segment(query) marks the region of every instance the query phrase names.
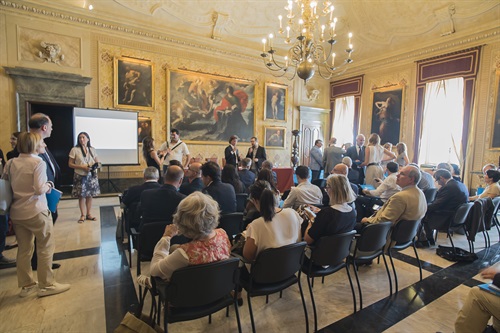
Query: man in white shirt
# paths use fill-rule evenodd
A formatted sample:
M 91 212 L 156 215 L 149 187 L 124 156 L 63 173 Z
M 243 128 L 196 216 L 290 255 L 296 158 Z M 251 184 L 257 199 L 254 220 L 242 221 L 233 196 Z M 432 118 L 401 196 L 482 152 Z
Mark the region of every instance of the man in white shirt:
M 364 189 L 362 190 L 363 196 L 359 196 L 356 200 L 356 204 L 358 219 L 359 220 L 364 217 L 372 216 L 373 212 L 373 206 L 376 205 L 382 206 L 391 196 L 401 191 L 401 187 L 397 183 L 397 173 L 399 168 L 397 163 L 393 162 L 389 162 L 386 167 L 386 171 L 388 175 L 382 182 L 380 179 L 375 180 L 380 184 L 375 190 Z
M 297 187 L 291 189 L 291 190 L 283 205 L 284 208 L 291 208 L 295 209 L 304 204 L 314 205 L 318 205 L 322 204 L 322 200 L 323 196 L 321 190 L 318 186 L 311 184 L 308 179 L 309 175 L 309 168 L 306 166 L 300 166 L 296 169 L 295 173 L 297 177 L 298 185 Z
M 171 160 L 176 160 L 180 162 L 185 170 L 189 164 L 190 157 L 190 153 L 186 144 L 180 140 L 180 134 L 179 130 L 173 128 L 170 132 L 170 137 L 171 141 L 164 142 L 160 147 L 161 154 L 165 154 L 165 158 L 163 162 L 163 174 L 165 173 L 168 167 Z M 186 158 L 184 163 L 183 161 L 184 155 Z

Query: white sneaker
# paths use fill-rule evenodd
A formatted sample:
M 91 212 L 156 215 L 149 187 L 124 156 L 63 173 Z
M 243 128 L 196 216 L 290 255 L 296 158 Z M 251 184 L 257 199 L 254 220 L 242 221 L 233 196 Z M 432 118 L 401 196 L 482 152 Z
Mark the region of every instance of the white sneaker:
M 42 288 L 38 291 L 38 297 L 42 297 L 52 295 L 58 294 L 66 291 L 70 289 L 71 284 L 62 284 L 55 282 L 53 285 Z
M 21 291 L 18 296 L 23 298 L 28 296 L 38 291 L 38 284 L 36 281 L 35 284 L 31 286 L 21 288 Z

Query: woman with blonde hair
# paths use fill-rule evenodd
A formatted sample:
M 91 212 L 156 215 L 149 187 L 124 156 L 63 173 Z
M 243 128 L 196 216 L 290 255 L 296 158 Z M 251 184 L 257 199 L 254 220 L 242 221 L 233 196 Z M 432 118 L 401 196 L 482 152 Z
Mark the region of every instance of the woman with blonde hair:
M 409 160 L 407 154 L 407 147 L 405 143 L 401 142 L 398 142 L 396 146 L 397 152 L 398 154 L 396 160 L 396 164 L 397 162 L 400 168 L 405 166 L 409 164 Z
M 359 166 L 366 166 L 365 177 L 365 183 L 368 185 L 372 185 L 375 189 L 379 184 L 374 180 L 377 178 L 382 180 L 384 171 L 381 165 L 382 160 L 384 159 L 384 155 L 392 159 L 396 158 L 396 155 L 390 151 L 386 149 L 380 145 L 380 137 L 377 133 L 372 133 L 369 138 L 369 143 L 366 147 L 365 152 L 365 161 Z
M 52 267 L 52 260 L 55 247 L 52 217 L 47 205 L 46 193 L 50 192 L 54 187 L 53 183 L 47 180 L 46 163 L 37 155 L 45 153 L 45 144 L 39 134 L 23 132 L 19 134 L 17 148 L 20 153 L 19 157 L 9 160 L 5 168 L 2 178 L 10 181 L 13 193 L 13 199 L 10 209 L 10 216 L 12 220 L 18 243 L 17 264 L 17 270 L 18 286 L 22 288 L 19 297 L 26 297 L 36 292 L 41 297 L 62 293 L 70 288 L 70 284 L 60 284 L 55 282 Z M 39 282 L 34 279 L 31 264 L 31 258 L 33 254 L 35 238 L 37 243 L 37 275 Z
M 310 220 L 304 234 L 304 239 L 308 244 L 312 244 L 322 237 L 339 234 L 353 230 L 356 223 L 356 211 L 353 207 L 352 203 L 357 199 L 347 179 L 344 175 L 334 174 L 328 177 L 325 188 L 329 195 L 331 205 L 322 209 L 318 212 L 313 224 Z

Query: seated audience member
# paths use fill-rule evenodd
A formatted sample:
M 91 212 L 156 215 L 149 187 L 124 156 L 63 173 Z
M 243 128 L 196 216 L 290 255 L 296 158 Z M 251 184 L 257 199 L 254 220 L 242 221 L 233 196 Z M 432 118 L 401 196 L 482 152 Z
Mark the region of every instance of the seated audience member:
M 184 174 L 184 170 L 177 166 L 170 166 L 165 174 L 164 183 L 160 188 L 147 190 L 142 192 L 140 202 L 140 208 L 137 209 L 141 212 L 142 219 L 141 226 L 146 223 L 160 221 L 172 221 L 172 217 L 179 204 L 186 196 L 178 192 L 178 189 L 182 182 Z
M 358 184 L 359 178 L 359 171 L 357 170 L 352 169 L 352 161 L 350 157 L 347 156 L 342 159 L 342 164 L 345 164 L 348 168 L 348 172 L 347 176 L 349 180 L 350 183 L 354 184 Z
M 221 181 L 228 184 L 232 185 L 235 191 L 235 193 L 246 193 L 246 189 L 244 184 L 243 184 L 239 178 L 236 167 L 234 165 L 230 164 L 226 164 L 222 170 L 221 177 Z
M 222 213 L 232 213 L 236 211 L 236 195 L 233 186 L 221 182 L 221 171 L 219 166 L 216 162 L 209 161 L 202 165 L 201 169 L 202 173 L 202 180 L 205 186 L 202 192 L 211 196 L 219 205 L 220 209 Z
M 245 209 L 243 213 L 243 225 L 246 230 L 247 225 L 253 221 L 261 216 L 260 212 L 255 205 L 253 200 L 248 200 Z M 249 188 L 249 197 L 260 198 L 261 194 L 265 189 L 272 190 L 270 183 L 264 180 L 258 180 Z
M 397 173 L 399 169 L 399 165 L 394 162 L 389 162 L 386 167 L 387 177 L 382 181 L 378 178 L 379 185 L 376 190 L 363 189 L 362 192 L 365 195 L 361 195 L 356 198 L 356 207 L 358 214 L 358 219 L 360 220 L 364 217 L 371 216 L 374 212 L 372 206 L 377 205 L 382 206 L 391 196 L 402 190 L 397 184 Z
M 481 289 L 477 286 L 473 286 L 470 290 L 461 310 L 459 310 L 455 325 L 455 333 L 488 332 L 500 332 L 500 297 L 497 295 Z M 481 274 L 482 278 L 494 280 L 491 282 L 495 287 L 500 288 L 500 267 L 498 264 L 482 271 Z M 490 318 L 492 318 L 493 330 L 486 330 Z
M 159 174 L 158 169 L 154 167 L 146 167 L 143 173 L 144 183 L 139 185 L 133 186 L 126 190 L 123 196 L 122 201 L 125 206 L 130 207 L 134 203 L 139 203 L 141 195 L 143 191 L 160 187 L 162 185 L 158 184 Z
M 488 169 L 484 175 L 484 179 L 486 186 L 483 192 L 479 195 L 469 197 L 469 201 L 474 201 L 480 198 L 484 198 L 488 197 L 493 198 L 500 196 L 500 187 L 499 183 L 500 177 L 500 171 L 496 170 Z
M 309 175 L 309 168 L 306 166 L 297 166 L 295 173 L 297 177 L 298 185 L 290 190 L 290 192 L 284 203 L 283 207 L 297 209 L 299 206 L 304 204 L 309 205 L 321 205 L 322 203 L 323 195 L 319 187 L 311 184 L 308 179 Z
M 198 162 L 194 162 L 189 165 L 187 171 L 186 169 L 185 176 L 186 176 L 184 181 L 179 188 L 179 192 L 187 196 L 192 193 L 198 191 L 202 191 L 204 186 L 201 177 L 201 168 L 202 164 Z
M 348 179 L 348 174 L 349 170 L 346 164 L 341 163 L 336 165 L 335 165 L 332 171 L 332 174 L 338 174 L 346 176 Z M 359 189 L 357 185 L 353 183 L 350 183 L 350 185 L 355 195 L 358 195 Z
M 247 189 L 254 183 L 256 176 L 254 172 L 250 171 L 251 166 L 252 162 L 250 158 L 244 158 L 241 162 L 241 170 L 238 171 L 239 177 Z
M 483 166 L 482 170 L 483 174 L 485 174 L 487 170 L 493 169 L 491 170 L 497 170 L 497 167 L 493 164 L 489 163 L 491 164 L 487 164 Z
M 269 169 L 262 168 L 260 172 L 258 173 L 256 182 L 257 181 L 260 180 L 268 181 L 271 186 L 272 190 L 276 193 L 279 194 L 279 191 L 276 186 L 277 186 L 273 178 L 272 173 Z
M 273 179 L 274 184 L 276 185 L 277 183 L 277 175 L 275 171 L 273 171 L 273 165 L 269 160 L 265 160 L 262 164 L 262 169 L 267 169 L 271 171 Z
M 177 160 L 171 160 L 168 162 L 168 166 L 173 166 L 171 165 L 180 166 L 178 167 L 183 168 L 183 166 L 181 162 Z
M 418 245 L 424 247 L 434 244 L 433 229 L 443 229 L 449 222 L 449 218 L 452 218 L 459 206 L 468 201 L 469 194 L 467 189 L 464 184 L 453 179 L 451 173 L 447 170 L 443 169 L 439 169 L 434 172 L 434 178 L 441 187 L 438 191 L 435 199 L 432 203 L 428 205 L 426 214 L 422 222 L 424 232 L 425 230 L 425 235 L 422 233 L 419 237 Z
M 173 272 L 178 269 L 192 265 L 198 265 L 229 259 L 231 246 L 226 232 L 221 228 L 216 229 L 219 222 L 219 207 L 216 201 L 209 196 L 199 192 L 195 192 L 190 195 L 180 202 L 177 211 L 173 217 L 173 224 L 166 226 L 163 236 L 155 247 L 150 268 L 151 276 L 155 276 L 167 280 L 171 278 Z M 170 244 L 172 237 L 180 233 L 192 241 L 182 244 L 170 254 Z
M 419 169 L 420 174 L 421 176 L 420 180 L 417 185 L 422 191 L 426 191 L 426 190 L 431 188 L 435 188 L 434 179 L 431 173 L 425 171 L 419 168 L 418 164 L 414 163 L 410 163 L 409 165 L 413 166 Z
M 453 169 L 452 176 L 453 178 L 458 181 L 462 181 L 461 178 L 461 173 L 460 168 L 457 164 L 451 163 L 452 171 Z
M 418 168 L 410 165 L 409 166 L 403 167 L 397 176 L 397 185 L 401 187 L 401 191 L 391 196 L 377 212 L 373 217 L 365 217 L 360 221 L 363 223 L 378 223 L 388 221 L 390 221 L 395 224 L 401 220 L 417 220 L 422 218 L 425 214 L 427 210 L 427 205 L 425 197 L 423 193 L 416 185 L 420 179 L 420 173 Z M 358 231 L 362 229 L 362 225 L 357 224 L 356 229 Z
M 326 188 L 330 199 L 329 206 L 323 208 L 318 212 L 314 222 L 310 221 L 309 222 L 304 235 L 304 239 L 308 244 L 312 244 L 322 237 L 348 232 L 354 229 L 356 222 L 356 210 L 349 204 L 354 201 L 356 197 L 350 186 L 346 177 L 341 175 L 331 175 L 327 180 Z

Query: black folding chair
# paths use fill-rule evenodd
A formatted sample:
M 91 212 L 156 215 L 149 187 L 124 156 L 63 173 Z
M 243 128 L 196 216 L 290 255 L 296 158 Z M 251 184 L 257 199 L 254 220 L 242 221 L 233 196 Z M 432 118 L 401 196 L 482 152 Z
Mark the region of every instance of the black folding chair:
M 243 213 L 239 212 L 234 213 L 229 213 L 220 215 L 219 227 L 225 230 L 231 242 L 233 241 L 234 237 L 243 231 Z
M 423 192 L 426 199 L 427 204 L 428 204 L 432 203 L 435 199 L 437 192 L 437 188 L 429 188 L 423 191 Z
M 237 193 L 236 196 L 236 201 L 237 205 L 236 212 L 242 212 L 245 210 L 247 201 L 248 199 L 248 194 L 246 193 Z

